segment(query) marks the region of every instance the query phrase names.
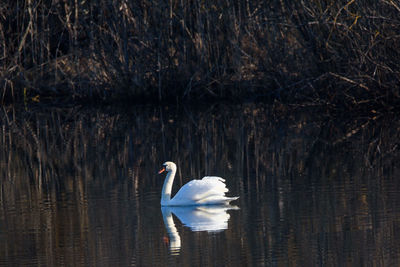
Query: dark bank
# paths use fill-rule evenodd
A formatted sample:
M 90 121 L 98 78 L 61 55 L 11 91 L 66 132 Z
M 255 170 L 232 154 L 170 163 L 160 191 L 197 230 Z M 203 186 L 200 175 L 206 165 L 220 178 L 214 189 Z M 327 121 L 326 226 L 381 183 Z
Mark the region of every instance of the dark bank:
M 399 5 L 392 1 L 239 1 L 54 1 L 6 1 L 0 8 L 0 78 L 1 102 L 73 102 L 79 100 L 101 102 L 117 102 L 122 99 L 135 101 L 157 102 L 166 99 L 182 102 L 189 100 L 209 99 L 252 100 L 276 100 L 285 103 L 310 103 L 320 105 L 336 105 L 343 109 L 389 107 L 394 107 L 399 105 L 400 64 Z

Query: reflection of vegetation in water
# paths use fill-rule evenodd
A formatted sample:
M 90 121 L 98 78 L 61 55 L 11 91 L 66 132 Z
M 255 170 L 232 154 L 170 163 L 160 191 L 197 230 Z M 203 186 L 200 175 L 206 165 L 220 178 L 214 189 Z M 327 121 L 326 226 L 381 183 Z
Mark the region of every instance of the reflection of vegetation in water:
M 261 105 L 244 105 L 240 106 L 215 106 L 205 110 L 176 110 L 172 108 L 134 108 L 124 113 L 109 111 L 69 109 L 55 109 L 34 113 L 6 108 L 1 111 L 0 157 L 2 186 L 1 196 L 0 219 L 13 234 L 8 236 L 1 250 L 14 249 L 25 242 L 24 235 L 11 231 L 15 229 L 42 230 L 31 241 L 51 258 L 56 257 L 60 246 L 97 247 L 100 259 L 118 251 L 125 254 L 148 253 L 133 249 L 140 247 L 148 229 L 159 229 L 159 236 L 164 235 L 162 221 L 146 221 L 141 215 L 150 208 L 144 206 L 149 188 L 153 188 L 158 202 L 163 179 L 155 175 L 158 166 L 167 159 L 176 161 L 180 169 L 175 190 L 188 180 L 210 174 L 226 177 L 229 189 L 240 194 L 241 212 L 253 230 L 246 236 L 246 225 L 232 225 L 237 231 L 226 232 L 226 239 L 232 242 L 241 232 L 243 241 L 240 249 L 250 260 L 252 253 L 272 253 L 275 244 L 283 245 L 287 251 L 294 249 L 291 260 L 305 257 L 313 264 L 317 259 L 303 248 L 315 247 L 319 236 L 329 244 L 333 242 L 339 246 L 347 242 L 357 247 L 356 241 L 367 239 L 372 228 L 375 248 L 383 253 L 383 257 L 390 256 L 379 248 L 387 235 L 396 237 L 392 224 L 397 220 L 390 214 L 398 208 L 391 200 L 398 201 L 391 193 L 400 186 L 393 178 L 399 171 L 396 164 L 399 158 L 399 123 L 383 117 L 334 120 L 322 113 L 297 109 L 291 110 L 278 106 L 271 108 Z M 111 238 L 113 225 L 127 225 L 126 232 Z M 131 202 L 104 202 L 104 194 L 120 199 L 131 199 Z M 338 252 L 323 243 L 319 245 L 333 253 Z M 163 244 L 155 244 L 152 250 L 162 251 Z M 349 238 L 347 234 L 355 229 L 357 237 Z M 88 251 L 78 249 L 77 253 L 85 257 Z M 339 255 L 329 260 L 345 259 Z

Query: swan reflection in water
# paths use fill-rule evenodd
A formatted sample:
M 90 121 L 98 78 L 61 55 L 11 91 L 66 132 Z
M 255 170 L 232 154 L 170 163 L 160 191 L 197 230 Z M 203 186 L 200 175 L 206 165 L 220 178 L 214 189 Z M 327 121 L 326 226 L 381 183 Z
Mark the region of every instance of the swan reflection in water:
M 233 209 L 239 209 L 238 207 L 229 205 L 210 205 L 208 206 L 179 206 L 175 207 L 169 206 L 165 206 L 161 207 L 164 222 L 169 238 L 169 246 L 171 254 L 176 255 L 180 254 L 181 243 L 181 239 L 174 222 L 172 212 L 181 221 L 183 225 L 189 228 L 193 231 L 219 232 L 228 229 L 228 221 L 230 217 L 227 211 Z

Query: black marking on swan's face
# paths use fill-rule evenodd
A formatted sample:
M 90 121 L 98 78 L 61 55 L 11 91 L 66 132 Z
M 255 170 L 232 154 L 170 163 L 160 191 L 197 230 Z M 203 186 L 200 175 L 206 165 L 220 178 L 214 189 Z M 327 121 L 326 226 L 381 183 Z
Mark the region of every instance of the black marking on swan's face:
M 159 172 L 159 174 L 164 172 L 166 172 L 164 171 L 169 172 L 173 170 L 176 169 L 176 165 L 172 162 L 166 161 L 168 162 L 163 163 L 163 165 L 161 166 L 163 166 Z

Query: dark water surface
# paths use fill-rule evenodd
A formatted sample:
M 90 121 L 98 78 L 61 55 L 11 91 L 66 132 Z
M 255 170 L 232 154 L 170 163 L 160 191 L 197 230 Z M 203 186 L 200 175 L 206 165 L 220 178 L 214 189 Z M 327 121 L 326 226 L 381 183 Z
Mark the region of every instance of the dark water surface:
M 398 118 L 392 114 L 380 115 L 376 113 L 357 118 L 341 117 L 333 119 L 329 113 L 316 109 L 273 107 L 258 104 L 234 105 L 218 105 L 203 107 L 132 107 L 123 109 L 43 108 L 32 110 L 4 107 L 0 112 L 0 183 L 0 266 L 400 266 L 400 124 Z M 173 160 L 178 166 L 173 192 L 189 180 L 207 175 L 217 175 L 225 178 L 231 196 L 241 196 L 232 207 L 174 208 L 161 208 L 159 202 L 164 177 L 155 174 L 165 160 Z

